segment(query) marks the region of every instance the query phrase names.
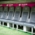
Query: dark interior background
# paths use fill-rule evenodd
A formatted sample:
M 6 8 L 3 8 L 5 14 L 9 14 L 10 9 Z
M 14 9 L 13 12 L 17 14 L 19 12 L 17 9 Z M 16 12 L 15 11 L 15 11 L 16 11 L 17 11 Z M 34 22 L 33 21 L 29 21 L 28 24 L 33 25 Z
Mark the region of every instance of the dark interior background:
M 29 1 L 33 2 L 34 1 L 35 3 L 35 0 L 0 0 L 1 1 Z
M 31 2 L 35 2 L 35 0 L 0 0 L 0 4 L 7 3 L 20 3 Z

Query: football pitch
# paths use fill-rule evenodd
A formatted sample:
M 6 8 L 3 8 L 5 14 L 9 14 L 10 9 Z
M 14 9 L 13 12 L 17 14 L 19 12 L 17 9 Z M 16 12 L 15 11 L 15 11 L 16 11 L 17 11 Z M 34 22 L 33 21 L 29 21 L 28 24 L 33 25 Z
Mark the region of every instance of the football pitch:
M 33 34 L 29 33 L 17 30 L 11 28 L 3 27 L 5 26 L 0 26 L 0 35 L 31 35 Z

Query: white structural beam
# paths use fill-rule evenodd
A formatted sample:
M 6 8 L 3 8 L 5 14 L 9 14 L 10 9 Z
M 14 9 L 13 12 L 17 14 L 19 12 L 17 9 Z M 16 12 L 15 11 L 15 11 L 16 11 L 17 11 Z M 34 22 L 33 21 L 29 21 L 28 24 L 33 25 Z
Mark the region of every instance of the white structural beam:
M 1 26 L 1 21 L 0 24 Z
M 18 25 L 15 26 L 17 26 L 16 29 L 17 31 L 18 29 Z
M 27 32 L 25 31 L 27 31 L 27 27 L 25 26 L 23 26 L 23 31 Z
M 32 35 L 33 35 L 33 28 L 31 28 Z
M 7 27 L 10 27 L 10 25 L 11 24 L 7 23 Z
M 4 22 L 2 22 L 2 26 L 4 26 Z
M 12 25 L 13 27 L 14 30 L 14 24 Z

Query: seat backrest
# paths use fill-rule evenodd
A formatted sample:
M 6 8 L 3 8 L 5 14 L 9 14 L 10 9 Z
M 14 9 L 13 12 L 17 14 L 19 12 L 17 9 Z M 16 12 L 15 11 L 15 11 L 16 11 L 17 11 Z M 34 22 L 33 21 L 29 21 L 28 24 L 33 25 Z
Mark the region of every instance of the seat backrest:
M 30 9 L 27 5 L 26 7 L 24 7 L 22 12 L 22 16 L 21 19 L 22 17 L 21 21 L 26 22 L 29 16 L 29 13 Z
M 16 7 L 15 10 L 14 19 L 15 21 L 19 20 L 21 11 L 21 7 Z
M 7 18 L 8 12 L 8 7 L 4 7 L 4 10 L 2 14 L 3 17 L 1 18 L 6 19 Z
M 10 7 L 9 10 L 8 14 L 8 18 L 6 19 L 12 20 L 14 12 L 14 7 Z
M 31 10 L 30 21 L 30 22 L 34 22 L 35 24 L 35 7 L 32 7 Z
M 0 6 L 0 19 L 1 17 L 1 16 L 3 12 L 3 7 Z

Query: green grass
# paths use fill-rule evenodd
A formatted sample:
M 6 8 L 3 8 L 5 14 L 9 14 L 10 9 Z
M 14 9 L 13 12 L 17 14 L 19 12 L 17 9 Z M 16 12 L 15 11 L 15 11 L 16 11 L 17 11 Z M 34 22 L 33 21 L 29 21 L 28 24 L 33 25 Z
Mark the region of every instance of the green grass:
M 0 26 L 0 35 L 32 35 L 29 33 L 27 33 L 20 31 L 13 29 L 5 27 Z

